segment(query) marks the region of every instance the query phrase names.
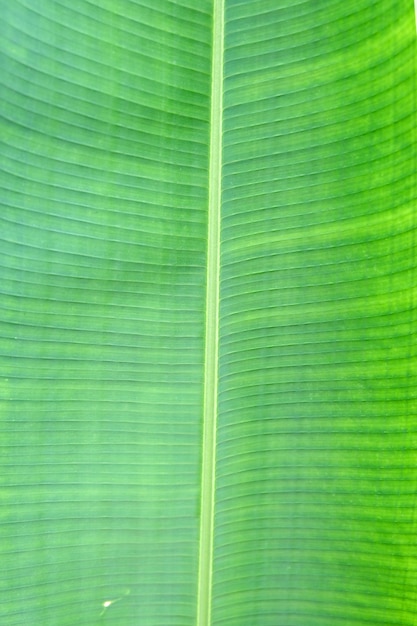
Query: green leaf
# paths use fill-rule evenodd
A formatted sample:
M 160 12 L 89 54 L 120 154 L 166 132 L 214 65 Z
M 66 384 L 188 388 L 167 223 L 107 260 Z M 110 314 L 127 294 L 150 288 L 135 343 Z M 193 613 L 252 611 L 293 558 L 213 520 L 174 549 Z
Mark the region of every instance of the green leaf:
M 415 14 L 412 0 L 197 0 L 14 0 L 0 0 L 2 19 L 0 46 L 2 96 L 0 104 L 2 210 L 0 351 L 2 426 L 1 510 L 2 594 L 0 622 L 12 626 L 412 626 L 416 625 L 416 353 L 415 334 L 416 234 Z

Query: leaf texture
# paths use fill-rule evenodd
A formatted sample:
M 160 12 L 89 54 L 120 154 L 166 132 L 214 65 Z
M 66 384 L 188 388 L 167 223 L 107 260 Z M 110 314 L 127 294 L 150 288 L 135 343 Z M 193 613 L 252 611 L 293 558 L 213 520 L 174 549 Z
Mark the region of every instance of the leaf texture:
M 161 0 L 157 3 L 111 2 L 4 2 L 2 126 L 4 206 L 2 214 L 2 362 L 6 402 L 3 421 L 3 443 L 7 448 L 3 471 L 3 596 L 0 622 L 10 625 L 55 626 L 115 623 L 182 625 L 195 623 L 199 518 L 204 341 L 211 28 L 209 4 L 173 3 Z
M 216 547 L 215 558 L 214 624 L 270 626 L 415 624 L 414 586 L 416 582 L 415 519 L 415 316 L 412 293 L 416 280 L 415 215 L 415 28 L 412 2 L 347 2 L 231 2 L 226 12 L 221 318 Z
M 137 625 L 155 626 L 415 626 L 417 570 L 415 534 L 416 354 L 415 334 L 416 234 L 416 75 L 415 14 L 412 0 L 278 1 L 274 0 L 98 0 L 1 0 L 1 238 L 0 358 L 2 401 L 1 540 L 2 562 L 0 622 L 12 626 Z M 215 211 L 219 233 L 210 231 Z M 208 421 L 215 427 L 207 447 Z

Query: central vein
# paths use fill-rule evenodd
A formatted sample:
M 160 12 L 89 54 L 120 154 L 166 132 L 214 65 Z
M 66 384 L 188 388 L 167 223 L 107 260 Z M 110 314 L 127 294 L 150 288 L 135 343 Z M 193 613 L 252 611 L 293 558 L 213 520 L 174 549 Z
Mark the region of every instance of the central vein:
M 203 443 L 202 462 L 200 541 L 197 616 L 197 626 L 210 626 L 212 593 L 215 486 L 216 436 L 217 417 L 219 297 L 221 191 L 222 149 L 223 70 L 224 34 L 224 0 L 214 0 L 211 102 L 211 120 L 209 170 L 208 243 L 207 254 L 206 328 L 204 391 Z

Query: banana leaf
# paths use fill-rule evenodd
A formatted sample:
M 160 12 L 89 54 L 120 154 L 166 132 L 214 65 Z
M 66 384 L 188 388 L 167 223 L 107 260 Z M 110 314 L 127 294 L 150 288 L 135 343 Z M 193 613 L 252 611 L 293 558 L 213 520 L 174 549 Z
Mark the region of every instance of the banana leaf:
M 1 315 L 1 547 L 2 561 L 0 623 L 9 626 L 411 626 L 417 624 L 416 459 L 416 34 L 413 0 L 0 0 L 1 14 Z

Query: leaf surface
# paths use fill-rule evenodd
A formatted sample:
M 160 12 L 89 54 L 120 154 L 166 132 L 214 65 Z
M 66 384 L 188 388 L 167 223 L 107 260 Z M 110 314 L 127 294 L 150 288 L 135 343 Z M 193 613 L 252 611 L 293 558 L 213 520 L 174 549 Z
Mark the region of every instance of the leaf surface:
M 1 541 L 3 569 L 0 620 L 9 626 L 142 625 L 149 626 L 414 626 L 416 618 L 415 471 L 415 321 L 416 247 L 415 14 L 412 0 L 284 1 L 254 0 L 137 0 L 21 0 L 10 3 L 0 0 L 2 16 L 1 61 L 1 299 L 2 483 Z

